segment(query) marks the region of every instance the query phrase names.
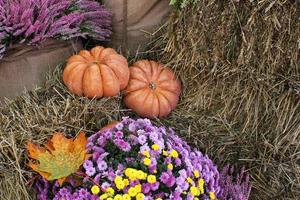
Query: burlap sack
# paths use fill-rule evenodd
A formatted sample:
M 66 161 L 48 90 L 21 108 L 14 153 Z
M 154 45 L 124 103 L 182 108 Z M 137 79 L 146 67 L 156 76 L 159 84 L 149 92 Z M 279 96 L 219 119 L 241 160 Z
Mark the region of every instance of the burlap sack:
M 65 41 L 51 40 L 47 40 L 37 46 L 16 45 L 9 48 L 5 56 L 0 62 L 0 103 L 6 97 L 11 98 L 21 94 L 25 89 L 29 90 L 37 86 L 40 86 L 46 79 L 47 73 L 54 69 L 57 65 L 66 61 L 66 59 L 76 51 L 80 50 L 83 47 L 79 41 Z
M 135 54 L 137 50 L 141 51 L 145 50 L 145 48 L 150 39 L 150 35 L 158 29 L 161 25 L 161 24 L 167 20 L 167 16 L 170 11 L 169 0 L 104 0 L 104 3 L 107 8 L 110 9 L 113 14 L 113 33 L 111 41 L 111 46 L 117 49 L 121 48 L 123 53 L 130 53 L 131 55 Z

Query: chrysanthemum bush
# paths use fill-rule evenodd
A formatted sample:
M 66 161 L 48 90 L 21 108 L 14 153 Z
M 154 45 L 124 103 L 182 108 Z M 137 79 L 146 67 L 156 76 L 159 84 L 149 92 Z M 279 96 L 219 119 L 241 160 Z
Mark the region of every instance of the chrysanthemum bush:
M 57 182 L 50 182 L 40 178 L 36 185 L 38 199 L 72 200 L 87 199 L 128 200 L 126 199 L 149 200 L 172 199 L 176 200 L 185 199 L 191 200 L 204 199 L 221 199 L 244 200 L 248 199 L 251 188 L 249 177 L 245 176 L 243 171 L 237 178 L 233 177 L 231 168 L 227 167 L 220 173 L 213 161 L 199 151 L 191 148 L 188 144 L 175 134 L 173 130 L 162 127 L 156 127 L 147 119 L 139 119 L 135 120 L 128 118 L 125 118 L 113 128 L 98 132 L 88 138 L 87 150 L 90 155 L 89 159 L 85 161 L 81 169 L 73 175 L 68 178 L 61 187 Z
M 5 51 L 5 47 L 10 43 L 22 43 L 35 44 L 49 38 L 54 38 L 66 40 L 76 37 L 89 37 L 96 40 L 106 40 L 111 34 L 111 15 L 97 0 L 0 0 L 0 58 L 2 57 Z

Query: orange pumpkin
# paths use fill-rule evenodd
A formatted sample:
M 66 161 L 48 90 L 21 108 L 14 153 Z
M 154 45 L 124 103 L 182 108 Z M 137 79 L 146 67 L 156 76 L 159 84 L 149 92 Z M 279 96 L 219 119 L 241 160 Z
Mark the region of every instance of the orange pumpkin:
M 78 55 L 70 57 L 66 66 L 63 73 L 63 80 L 66 85 L 71 92 L 77 95 L 82 96 L 86 96 L 91 98 L 95 97 L 99 98 L 104 96 L 107 97 L 116 95 L 123 89 L 127 86 L 129 78 L 129 70 L 127 60 L 121 55 L 117 53 L 114 49 L 97 46 L 90 51 L 84 50 L 80 51 Z
M 161 64 L 154 61 L 142 60 L 135 63 L 130 69 L 130 80 L 125 92 L 125 98 L 124 100 L 126 105 L 140 116 L 152 118 L 157 117 L 164 117 L 168 115 L 176 106 L 178 102 L 181 88 L 180 82 L 176 77 L 170 68 L 165 67 Z

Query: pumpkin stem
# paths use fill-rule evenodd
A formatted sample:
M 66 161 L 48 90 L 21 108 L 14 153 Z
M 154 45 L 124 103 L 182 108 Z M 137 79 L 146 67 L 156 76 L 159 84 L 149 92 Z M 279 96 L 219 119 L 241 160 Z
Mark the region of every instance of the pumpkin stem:
M 95 65 L 99 64 L 98 61 L 93 61 L 89 64 L 92 65 L 97 64 Z
M 155 90 L 157 87 L 158 86 L 154 83 L 152 81 L 149 85 L 149 88 L 153 90 Z

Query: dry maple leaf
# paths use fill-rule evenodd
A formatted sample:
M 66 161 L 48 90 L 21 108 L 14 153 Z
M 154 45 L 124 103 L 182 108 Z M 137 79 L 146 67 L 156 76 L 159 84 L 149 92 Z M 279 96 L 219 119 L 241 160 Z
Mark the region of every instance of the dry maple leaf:
M 41 148 L 40 146 L 30 143 L 26 146 L 29 153 L 29 157 L 38 161 L 37 163 L 30 162 L 28 165 L 35 171 L 42 175 L 45 179 L 50 180 L 58 180 L 60 186 L 68 176 L 76 172 L 83 163 L 89 156 L 86 152 L 86 145 L 87 141 L 84 132 L 82 132 L 74 139 L 68 139 L 61 133 L 55 133 L 52 138 L 45 146 L 47 148 Z

